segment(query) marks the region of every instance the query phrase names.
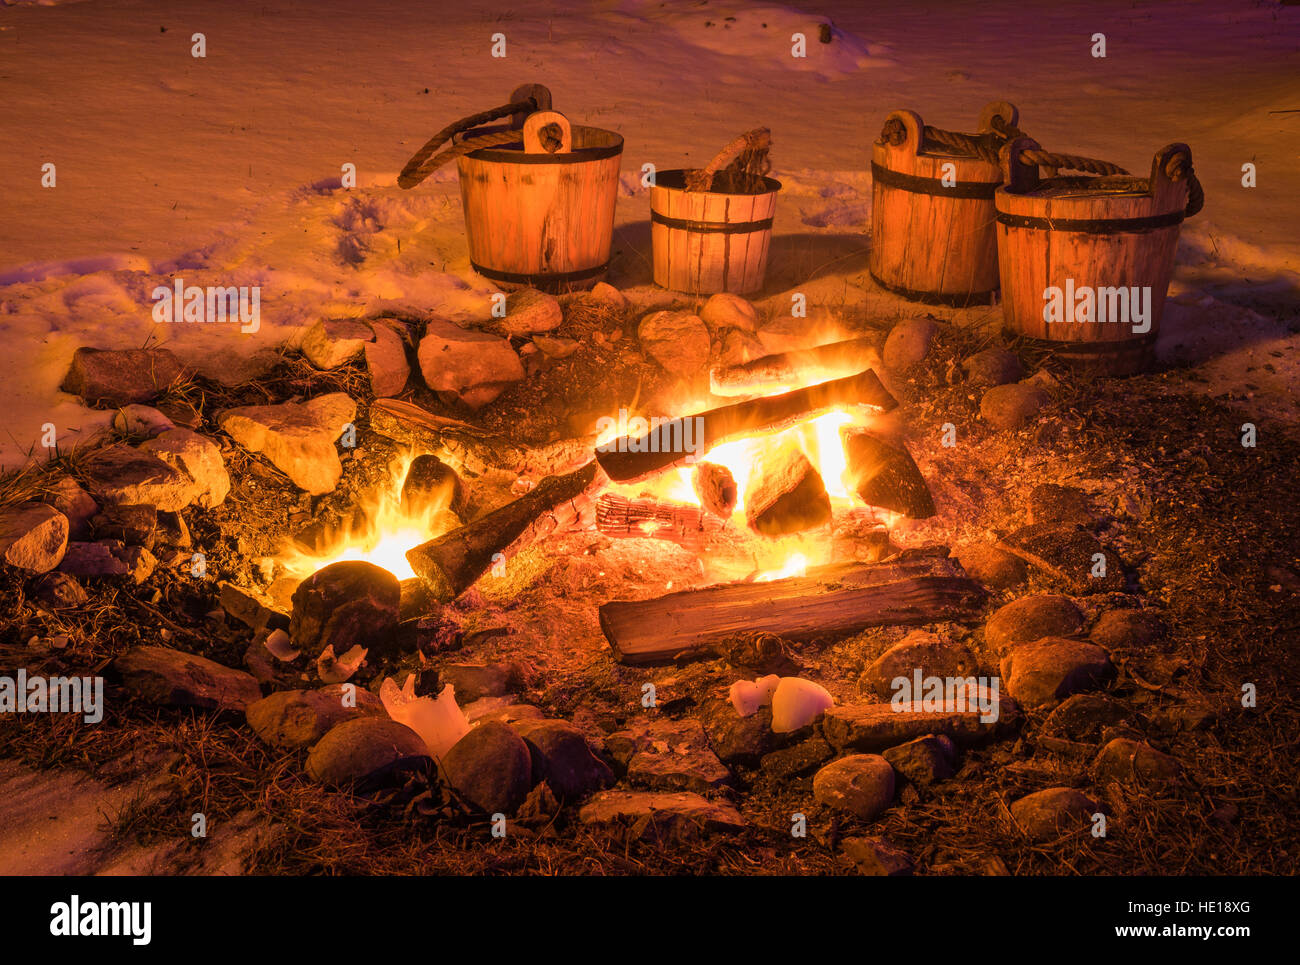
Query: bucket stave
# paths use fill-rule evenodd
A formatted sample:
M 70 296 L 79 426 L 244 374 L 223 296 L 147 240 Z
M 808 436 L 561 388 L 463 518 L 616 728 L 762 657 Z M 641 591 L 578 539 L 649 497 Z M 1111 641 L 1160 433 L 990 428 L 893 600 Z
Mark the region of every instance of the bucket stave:
M 1124 176 L 1040 178 L 1038 163 L 1024 163 L 1021 153 L 1038 149 L 1034 141 L 1021 138 L 1008 144 L 1002 153 L 1006 183 L 996 192 L 997 232 L 1005 329 L 1010 334 L 1027 338 L 1078 369 L 1104 375 L 1129 375 L 1149 368 L 1174 264 L 1180 225 L 1186 215 L 1199 210 L 1199 188 L 1192 173 L 1190 149 L 1184 144 L 1170 144 L 1155 155 L 1150 178 Z
M 872 241 L 869 257 L 869 272 L 880 287 L 913 301 L 959 307 L 991 303 L 999 284 L 993 196 L 1003 177 L 993 142 L 995 130 L 1013 128 L 1018 122 L 1018 109 L 1003 101 L 986 105 L 980 117 L 980 136 L 964 135 L 927 128 L 917 112 L 902 109 L 889 114 L 882 137 L 872 146 Z M 984 154 L 974 152 L 977 144 Z
M 686 190 L 686 170 L 670 170 L 657 173 L 651 193 L 651 223 L 654 282 L 662 287 L 692 294 L 734 293 L 743 294 L 758 290 L 764 283 L 777 195 L 782 183 L 769 177 L 762 177 L 763 191 L 756 193 L 728 193 Z

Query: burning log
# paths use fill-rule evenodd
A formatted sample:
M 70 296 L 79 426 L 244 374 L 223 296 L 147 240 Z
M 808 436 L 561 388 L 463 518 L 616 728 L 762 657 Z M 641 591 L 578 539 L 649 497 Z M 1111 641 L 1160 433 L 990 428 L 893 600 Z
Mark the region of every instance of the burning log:
M 571 524 L 582 516 L 586 494 L 595 485 L 599 466 L 593 461 L 575 471 L 561 476 L 547 476 L 526 494 L 472 522 L 408 551 L 406 557 L 415 572 L 430 583 L 432 593 L 439 602 L 448 602 L 468 588 L 499 559 L 504 559 L 508 550 L 516 551 L 525 543 Z
M 800 447 L 791 440 L 767 446 L 755 460 L 745 499 L 745 516 L 750 528 L 763 535 L 778 536 L 815 528 L 831 520 L 831 504 L 821 476 Z
M 738 503 L 738 487 L 732 473 L 724 466 L 712 463 L 699 463 L 693 478 L 693 488 L 705 509 L 719 518 L 725 520 L 730 518 Z
M 632 500 L 613 494 L 601 495 L 597 505 L 597 529 L 604 534 L 617 538 L 638 537 L 668 540 L 688 548 L 697 549 L 707 544 L 710 536 L 719 532 L 723 525 L 696 507 L 684 504 L 659 502 L 647 499 Z
M 826 382 L 778 395 L 752 399 L 708 410 L 699 414 L 664 421 L 640 437 L 621 437 L 597 447 L 597 460 L 611 479 L 621 482 L 631 481 L 662 471 L 686 460 L 688 456 L 704 453 L 718 444 L 733 438 L 781 429 L 841 406 L 869 406 L 887 411 L 897 407 L 897 402 L 884 387 L 873 371 L 867 370 L 856 375 Z
M 762 583 L 735 583 L 679 592 L 646 601 L 613 601 L 598 608 L 601 628 L 621 663 L 644 664 L 712 653 L 743 632 L 768 632 L 790 641 L 843 637 L 873 626 L 921 624 L 978 618 L 986 594 L 982 588 L 964 575 L 952 560 L 931 556 L 905 556 L 880 564 L 841 563 L 809 571 L 807 576 Z
M 895 445 L 860 427 L 846 426 L 840 429 L 847 465 L 846 479 L 849 485 L 868 505 L 899 513 L 912 518 L 925 518 L 935 515 L 935 507 L 928 485 L 909 453 L 901 445 Z
M 808 384 L 809 373 L 836 379 L 853 375 L 882 362 L 870 338 L 857 338 L 807 349 L 768 355 L 741 364 L 717 366 L 710 371 L 711 393 L 721 396 L 752 396 L 787 390 Z
M 371 405 L 369 415 L 371 428 L 383 436 L 416 449 L 425 450 L 471 475 L 480 475 L 489 470 L 499 470 L 522 476 L 543 476 L 572 469 L 585 463 L 590 457 L 591 439 L 568 439 L 534 448 L 517 443 L 504 436 L 455 419 L 436 415 L 408 402 L 392 399 L 377 399 Z

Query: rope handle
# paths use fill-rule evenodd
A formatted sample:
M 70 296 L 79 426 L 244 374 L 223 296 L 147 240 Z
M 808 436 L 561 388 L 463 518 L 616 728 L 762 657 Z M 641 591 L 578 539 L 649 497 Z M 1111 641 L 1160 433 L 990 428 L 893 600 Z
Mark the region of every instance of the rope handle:
M 440 130 L 413 155 L 398 176 L 398 185 L 404 189 L 409 189 L 423 182 L 436 170 L 448 161 L 483 147 L 498 145 L 520 140 L 518 131 L 513 132 L 512 139 L 500 140 L 500 133 L 486 135 L 474 139 L 474 146 L 468 150 L 459 150 L 460 145 L 436 155 L 437 149 L 460 134 L 464 143 L 469 136 L 468 132 L 490 122 L 512 115 L 518 119 L 517 127 L 522 126 L 523 116 L 539 110 L 549 110 L 551 106 L 550 91 L 540 85 L 525 85 L 512 93 L 510 103 L 463 118 Z M 491 138 L 495 138 L 492 144 L 486 142 Z
M 1189 151 L 1177 150 L 1169 158 L 1164 167 L 1165 174 L 1174 182 L 1186 179 L 1188 183 L 1188 199 L 1185 211 L 1185 217 L 1191 217 L 1200 212 L 1204 205 L 1204 191 L 1194 171 Z

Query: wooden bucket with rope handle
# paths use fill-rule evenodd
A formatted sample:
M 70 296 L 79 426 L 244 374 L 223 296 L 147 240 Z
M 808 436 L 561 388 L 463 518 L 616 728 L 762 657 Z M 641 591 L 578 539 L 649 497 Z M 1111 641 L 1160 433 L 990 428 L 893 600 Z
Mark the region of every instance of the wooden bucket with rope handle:
M 556 293 L 592 287 L 605 274 L 609 263 L 623 143 L 622 135 L 602 129 L 571 124 L 562 114 L 551 110 L 551 93 L 539 84 L 517 88 L 506 105 L 461 120 L 440 131 L 413 156 L 397 179 L 402 188 L 414 187 L 451 159 L 457 162 L 471 268 L 504 289 L 532 287 Z M 508 125 L 486 126 L 509 116 Z
M 1149 368 L 1174 265 L 1180 223 L 1200 210 L 1205 200 L 1186 144 L 1170 144 L 1155 154 L 1149 178 L 1134 177 L 1108 162 L 1042 151 L 1033 139 L 1016 138 L 1001 153 L 1006 184 L 997 190 L 995 200 L 1005 330 L 1012 335 L 1025 337 L 1078 369 L 1102 375 L 1129 375 Z M 1040 176 L 1040 168 L 1082 170 L 1092 176 Z
M 733 140 L 704 169 L 658 171 L 651 192 L 651 224 L 654 282 L 662 287 L 692 294 L 749 293 L 761 288 L 764 283 L 779 181 L 766 176 L 771 135 L 767 128 L 757 128 Z
M 1010 130 L 1018 133 L 1018 109 L 1010 103 L 998 101 L 985 105 L 979 120 L 979 134 L 965 134 L 925 125 L 916 111 L 892 111 L 872 149 L 873 201 L 869 272 L 878 285 L 909 300 L 961 307 L 992 302 L 999 283 L 994 217 L 993 193 L 1002 180 L 998 151 Z

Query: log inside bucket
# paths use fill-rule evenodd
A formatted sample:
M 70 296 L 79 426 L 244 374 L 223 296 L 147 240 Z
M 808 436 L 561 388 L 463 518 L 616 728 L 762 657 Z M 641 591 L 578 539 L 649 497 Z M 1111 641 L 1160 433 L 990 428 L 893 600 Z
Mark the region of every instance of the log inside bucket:
M 958 306 L 990 303 L 999 285 L 993 196 L 1003 177 L 996 150 L 1002 141 L 997 131 L 1015 130 L 1019 111 L 1005 101 L 987 104 L 980 118 L 980 135 L 966 135 L 925 126 L 917 112 L 902 110 L 889 114 L 881 138 L 872 147 L 873 201 L 869 270 L 874 280 L 889 291 L 914 301 Z
M 765 128 L 758 128 L 734 140 L 710 165 L 699 171 L 675 170 L 658 172 L 651 192 L 653 267 L 654 282 L 664 288 L 695 294 L 726 292 L 744 294 L 760 288 L 764 282 L 779 181 L 765 176 L 770 135 Z
M 1192 170 L 1190 150 L 1185 144 L 1171 144 L 1155 154 L 1150 179 L 1119 175 L 1039 178 L 1039 166 L 1070 168 L 1087 159 L 1048 155 L 1032 140 L 1022 137 L 1004 148 L 1007 184 L 996 192 L 998 238 L 1005 326 L 1009 333 L 1027 337 L 1075 367 L 1108 376 L 1138 373 L 1150 364 L 1175 258 L 1180 222 L 1200 208 L 1201 190 Z

